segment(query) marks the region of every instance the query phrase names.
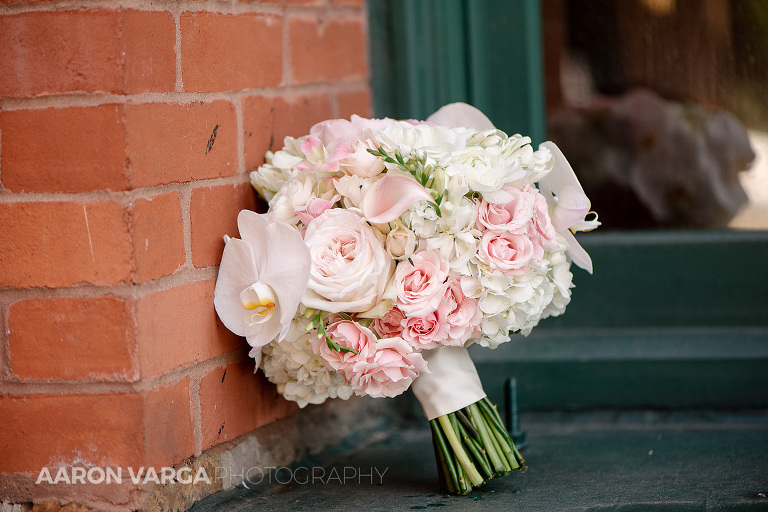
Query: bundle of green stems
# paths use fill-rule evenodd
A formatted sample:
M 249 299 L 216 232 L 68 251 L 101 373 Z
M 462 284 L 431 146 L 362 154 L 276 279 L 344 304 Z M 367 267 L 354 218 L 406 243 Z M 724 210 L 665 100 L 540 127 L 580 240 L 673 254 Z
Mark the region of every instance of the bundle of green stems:
M 485 397 L 477 402 L 456 411 L 431 420 L 430 423 L 440 479 L 441 492 L 465 495 L 493 478 L 503 476 L 516 469 L 525 471 L 525 461 L 515 446 L 494 405 Z

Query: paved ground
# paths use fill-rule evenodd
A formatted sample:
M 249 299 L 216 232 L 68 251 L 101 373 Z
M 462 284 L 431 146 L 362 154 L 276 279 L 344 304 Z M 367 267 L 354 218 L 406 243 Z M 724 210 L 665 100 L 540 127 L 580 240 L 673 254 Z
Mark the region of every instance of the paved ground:
M 271 485 L 266 478 L 250 490 L 240 486 L 207 498 L 193 507 L 192 512 L 266 510 L 275 511 L 403 511 L 440 509 L 446 511 L 608 511 L 635 512 L 646 511 L 747 511 L 768 510 L 768 433 L 768 413 L 745 414 L 703 413 L 637 413 L 523 414 L 523 428 L 527 433 L 528 445 L 524 452 L 530 469 L 491 482 L 481 490 L 464 497 L 449 496 L 438 493 L 430 433 L 424 428 L 399 428 L 386 437 L 371 433 L 370 437 L 382 439 L 346 453 L 338 449 L 273 475 Z M 363 436 L 349 441 L 358 446 Z

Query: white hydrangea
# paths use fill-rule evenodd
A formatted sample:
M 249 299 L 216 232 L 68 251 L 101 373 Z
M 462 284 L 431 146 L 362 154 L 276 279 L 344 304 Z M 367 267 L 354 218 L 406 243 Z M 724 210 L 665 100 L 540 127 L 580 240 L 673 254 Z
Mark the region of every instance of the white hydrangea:
M 297 316 L 293 321 L 288 334 L 285 339 L 280 342 L 273 341 L 262 348 L 262 356 L 261 367 L 269 381 L 275 383 L 279 391 L 286 399 L 294 401 L 302 408 L 310 404 L 319 404 L 330 398 L 349 399 L 353 394 L 352 388 L 344 382 L 343 376 L 327 368 L 323 359 L 312 351 L 309 338 L 315 333 L 304 331 L 307 321 L 301 316 Z

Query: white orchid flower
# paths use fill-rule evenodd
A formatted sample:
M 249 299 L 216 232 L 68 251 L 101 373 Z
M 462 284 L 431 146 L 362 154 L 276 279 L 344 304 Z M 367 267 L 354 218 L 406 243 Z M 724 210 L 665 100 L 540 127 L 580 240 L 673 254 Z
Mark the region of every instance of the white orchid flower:
M 593 270 L 592 262 L 590 257 L 573 236 L 573 232 L 580 231 L 587 231 L 597 228 L 600 224 L 596 218 L 586 221 L 586 216 L 590 214 L 591 203 L 585 194 L 572 168 L 563 154 L 553 142 L 547 141 L 538 146 L 550 151 L 554 160 L 552 171 L 539 181 L 540 192 L 544 194 L 548 204 L 554 208 L 550 211 L 553 228 L 565 238 L 568 245 L 566 253 L 576 265 L 586 270 L 591 274 Z
M 310 253 L 299 232 L 287 224 L 271 222 L 264 216 L 244 209 L 238 216 L 238 228 L 242 239 L 227 237 L 214 293 L 214 303 L 217 314 L 226 327 L 235 334 L 245 337 L 252 349 L 249 355 L 260 362 L 261 348 L 276 338 L 280 341 L 284 338 L 295 315 L 308 281 L 310 268 Z

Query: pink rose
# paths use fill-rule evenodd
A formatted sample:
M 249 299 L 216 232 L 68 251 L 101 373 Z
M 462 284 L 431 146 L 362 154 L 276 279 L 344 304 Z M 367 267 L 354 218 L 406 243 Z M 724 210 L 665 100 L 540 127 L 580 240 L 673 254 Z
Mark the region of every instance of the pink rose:
M 531 226 L 529 233 L 534 244 L 534 259 L 543 259 L 543 251 L 546 249 L 551 249 L 556 245 L 555 240 L 555 230 L 550 218 L 545 197 L 540 193 L 536 192 L 535 197 L 534 209 Z
M 448 325 L 444 313 L 439 308 L 423 317 L 415 317 L 405 318 L 402 323 L 402 338 L 417 350 L 437 348 L 448 336 Z
M 354 175 L 363 178 L 368 178 L 381 173 L 385 168 L 385 164 L 383 160 L 367 151 L 369 149 L 375 149 L 373 145 L 369 146 L 364 143 L 358 143 L 350 154 L 340 161 L 341 170 L 350 175 Z
M 467 341 L 480 335 L 481 331 L 480 326 L 483 316 L 476 300 L 465 296 L 462 290 L 459 276 L 450 276 L 446 283 L 447 289 L 442 303 L 438 309 L 444 314 L 448 337 L 442 344 L 454 346 L 462 346 Z
M 505 232 L 491 231 L 486 231 L 481 238 L 478 254 L 479 258 L 491 268 L 510 276 L 522 276 L 533 259 L 534 251 L 533 243 L 527 236 Z
M 405 319 L 405 316 L 399 308 L 395 306 L 388 311 L 383 317 L 374 320 L 372 326 L 379 335 L 384 338 L 401 336 L 402 328 L 401 322 Z
M 312 126 L 310 130 L 310 135 L 318 137 L 326 144 L 342 138 L 352 143 L 356 140 L 367 139 L 374 133 L 383 129 L 395 121 L 391 119 L 370 119 L 361 117 L 353 114 L 349 120 L 341 119 L 335 119 L 323 121 Z
M 394 337 L 377 340 L 375 353 L 365 361 L 361 361 L 355 364 L 350 382 L 357 395 L 368 395 L 376 398 L 397 396 L 405 391 L 419 374 L 429 372 L 427 364 L 420 353 L 414 351 L 412 347 L 401 338 Z
M 333 196 L 330 200 L 319 198 L 312 198 L 308 200 L 304 208 L 295 210 L 294 212 L 304 224 L 309 224 L 312 220 L 331 207 L 342 197 L 338 194 Z
M 347 381 L 353 377 L 353 365 L 365 360 L 373 355 L 376 342 L 376 338 L 372 331 L 352 321 L 346 320 L 341 320 L 329 324 L 325 330 L 329 337 L 340 346 L 356 350 L 358 353 L 338 351 L 329 347 L 325 338 L 318 339 L 317 336 L 312 336 L 310 342 L 313 352 L 323 358 L 329 368 L 342 374 Z
M 502 203 L 494 203 L 482 200 L 479 206 L 477 225 L 481 229 L 500 231 L 507 231 L 513 233 L 520 233 L 525 232 L 533 216 L 535 200 L 535 195 L 524 189 L 506 188 L 498 192 L 494 199 L 506 202 Z
M 397 295 L 397 305 L 408 317 L 423 317 L 437 309 L 445 292 L 445 281 L 448 275 L 449 267 L 448 262 L 442 259 L 438 251 L 423 251 L 414 255 L 408 260 L 400 262 L 395 270 L 394 283 Z

